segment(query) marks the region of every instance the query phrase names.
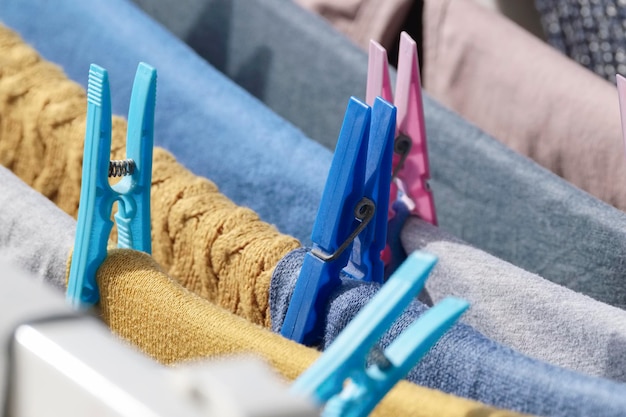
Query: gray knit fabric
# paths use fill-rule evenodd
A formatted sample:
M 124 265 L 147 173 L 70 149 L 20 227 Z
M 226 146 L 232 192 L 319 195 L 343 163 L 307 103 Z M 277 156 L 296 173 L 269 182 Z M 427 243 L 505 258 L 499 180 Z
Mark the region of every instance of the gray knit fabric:
M 551 45 L 579 63 L 604 78 L 614 83 L 616 82 L 615 73 L 626 74 L 626 3 L 622 0 L 535 0 L 535 4 L 541 16 L 541 20 L 547 40 Z
M 70 251 L 73 246 L 76 227 L 76 221 L 60 209 L 45 197 L 30 187 L 5 168 L 0 165 L 0 253 L 16 265 L 40 278 L 44 279 L 60 289 L 65 289 L 66 265 Z
M 626 381 L 626 312 L 560 286 L 514 266 L 477 249 L 417 218 L 410 218 L 404 226 L 401 236 L 404 248 L 409 253 L 416 250 L 423 250 L 438 256 L 439 260 L 425 286 L 434 304 L 447 296 L 457 296 L 469 301 L 472 307 L 463 315 L 463 321 L 493 340 L 515 349 L 529 356 L 570 369 L 619 381 Z

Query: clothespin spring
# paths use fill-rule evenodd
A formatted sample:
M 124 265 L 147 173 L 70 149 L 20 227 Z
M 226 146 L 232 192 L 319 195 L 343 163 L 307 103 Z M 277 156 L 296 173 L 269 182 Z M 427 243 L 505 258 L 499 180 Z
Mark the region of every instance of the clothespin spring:
M 311 249 L 311 254 L 323 261 L 328 262 L 336 260 L 349 246 L 366 227 L 373 218 L 376 210 L 376 205 L 370 198 L 364 197 L 355 205 L 354 214 L 356 220 L 361 221 L 357 228 L 352 232 L 340 246 L 340 247 L 331 254 L 327 254 L 316 248 Z
M 135 168 L 135 164 L 134 160 L 130 159 L 123 160 L 112 160 L 109 162 L 108 177 L 117 177 L 128 176 L 133 174 Z
M 410 137 L 404 134 L 400 133 L 398 137 L 394 140 L 394 153 L 400 156 L 400 160 L 394 168 L 392 175 L 392 181 L 396 179 L 398 174 L 402 169 L 407 158 L 410 153 L 412 146 L 412 141 Z

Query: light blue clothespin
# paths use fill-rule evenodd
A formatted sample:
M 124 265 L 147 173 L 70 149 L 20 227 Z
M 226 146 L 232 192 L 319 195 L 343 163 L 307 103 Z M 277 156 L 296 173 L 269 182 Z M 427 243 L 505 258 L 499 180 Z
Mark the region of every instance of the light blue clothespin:
M 282 335 L 298 342 L 313 346 L 322 334 L 317 319 L 325 310 L 328 297 L 333 288 L 339 284 L 342 269 L 352 278 L 383 283 L 384 266 L 379 256 L 385 245 L 387 229 L 387 218 L 396 111 L 394 107 L 380 98 L 376 99 L 372 109 L 355 98 L 351 98 L 348 105 L 332 163 L 312 233 L 313 249 L 306 255 L 281 331 Z
M 67 298 L 76 307 L 95 304 L 99 299 L 99 292 L 96 280 L 96 271 L 106 257 L 108 240 L 113 224 L 111 220 L 112 205 L 118 201 L 118 211 L 115 215 L 118 233 L 118 248 L 131 248 L 151 254 L 150 213 L 150 192 L 152 168 L 154 112 L 156 96 L 156 70 L 145 63 L 139 63 L 134 81 L 128 117 L 127 146 L 127 159 L 122 161 L 110 161 L 111 140 L 111 108 L 110 91 L 107 71 L 96 65 L 91 64 L 88 85 L 88 105 L 80 201 L 77 228 L 68 284 Z M 109 185 L 109 176 L 124 176 L 116 185 Z
M 320 358 L 295 381 L 291 388 L 293 393 L 311 398 L 320 405 L 326 404 L 322 415 L 326 417 L 353 417 L 366 416 L 395 384 L 406 375 L 428 351 L 452 326 L 469 306 L 466 301 L 455 298 L 447 298 L 430 309 L 407 328 L 382 352 L 375 350 L 375 344 L 420 291 L 437 260 L 435 256 L 421 252 L 415 252 L 409 256 L 388 281 L 338 336 Z M 374 364 L 365 369 L 368 357 L 373 351 L 378 353 L 372 356 Z

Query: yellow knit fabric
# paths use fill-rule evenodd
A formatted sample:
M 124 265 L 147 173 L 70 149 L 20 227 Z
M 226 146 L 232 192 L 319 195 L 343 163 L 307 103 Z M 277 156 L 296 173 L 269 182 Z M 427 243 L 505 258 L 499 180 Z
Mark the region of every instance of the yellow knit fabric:
M 253 211 L 236 205 L 223 195 L 212 182 L 194 175 L 182 166 L 165 150 L 156 147 L 154 151 L 151 202 L 153 256 L 166 271 L 188 289 L 257 324 L 270 325 L 268 297 L 272 271 L 277 263 L 285 254 L 300 245 L 295 238 L 281 234 L 272 226 L 261 221 Z M 86 112 L 86 95 L 81 87 L 68 79 L 60 69 L 44 60 L 15 34 L 0 24 L 0 162 L 27 183 L 49 198 L 70 215 L 77 216 L 81 179 Z M 126 121 L 119 117 L 113 117 L 112 159 L 124 159 Z
M 98 271 L 97 278 L 101 294 L 100 308 L 102 317 L 114 332 L 160 362 L 166 364 L 188 360 L 244 353 L 259 354 L 287 379 L 294 379 L 314 362 L 319 355 L 317 351 L 298 344 L 238 317 L 183 288 L 167 275 L 149 255 L 126 249 L 115 249 L 110 252 Z M 515 413 L 491 408 L 478 403 L 401 381 L 390 392 L 374 411 L 373 416 L 454 417 L 484 417 L 520 416 Z

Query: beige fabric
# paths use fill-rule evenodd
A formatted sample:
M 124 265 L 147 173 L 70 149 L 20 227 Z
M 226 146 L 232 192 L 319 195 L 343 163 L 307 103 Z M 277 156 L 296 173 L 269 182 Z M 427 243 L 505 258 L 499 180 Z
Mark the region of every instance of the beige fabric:
M 615 87 L 557 52 L 503 17 L 476 4 L 471 0 L 426 0 L 424 8 L 424 87 L 431 95 L 510 147 L 534 160 L 579 187 L 622 210 L 626 210 L 626 164 L 621 136 L 620 120 L 617 96 Z
M 390 50 L 398 49 L 394 42 L 401 32 L 403 24 L 413 3 L 413 0 L 294 0 L 300 5 L 325 17 L 337 29 L 363 48 L 367 50 L 370 39 L 374 39 Z

